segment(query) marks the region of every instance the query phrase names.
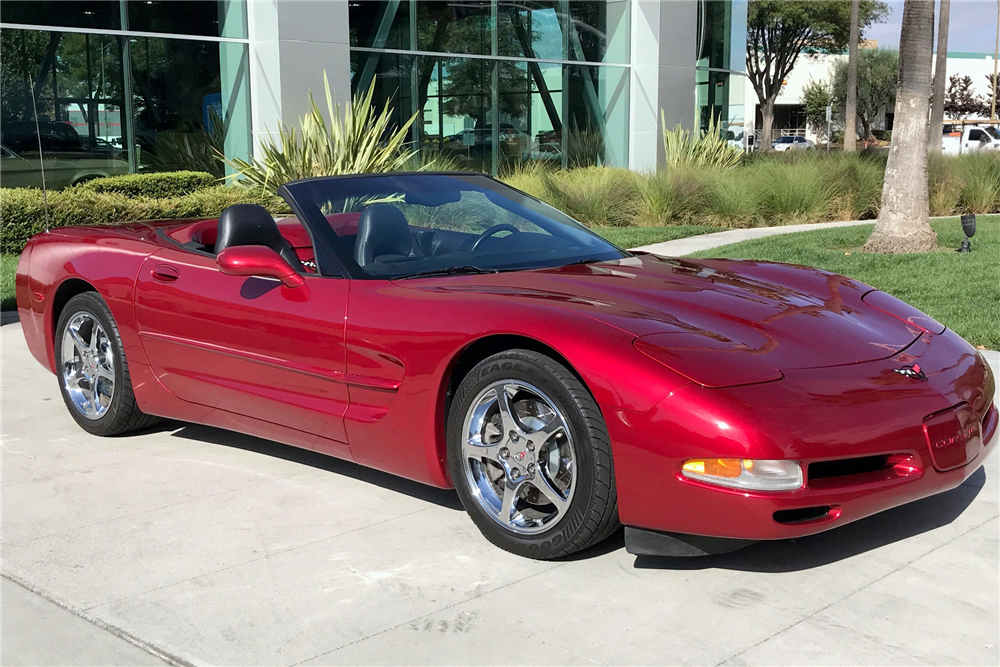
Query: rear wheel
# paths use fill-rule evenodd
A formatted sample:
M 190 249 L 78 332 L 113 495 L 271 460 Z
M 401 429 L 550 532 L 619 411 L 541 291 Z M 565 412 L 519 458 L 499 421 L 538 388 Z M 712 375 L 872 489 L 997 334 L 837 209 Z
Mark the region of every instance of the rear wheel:
M 71 414 L 80 426 L 92 434 L 106 436 L 119 435 L 150 426 L 157 418 L 142 413 L 136 404 L 127 363 L 117 326 L 104 300 L 96 292 L 86 292 L 69 299 L 61 314 L 56 329 L 56 366 L 61 394 Z
M 452 403 L 448 425 L 448 451 L 451 475 L 464 506 L 485 537 L 498 546 L 521 556 L 544 559 L 567 555 L 600 542 L 618 527 L 617 502 L 609 438 L 598 407 L 578 378 L 561 364 L 547 356 L 529 350 L 511 350 L 487 358 L 470 371 L 461 384 Z

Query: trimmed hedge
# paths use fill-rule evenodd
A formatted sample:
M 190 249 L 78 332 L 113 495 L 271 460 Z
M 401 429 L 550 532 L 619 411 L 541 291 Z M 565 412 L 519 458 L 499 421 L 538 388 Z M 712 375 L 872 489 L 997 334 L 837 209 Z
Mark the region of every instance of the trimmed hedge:
M 184 196 L 193 192 L 219 185 L 219 180 L 210 173 L 195 171 L 178 171 L 174 172 L 128 174 L 94 179 L 75 186 L 78 190 L 100 193 L 113 193 L 133 197 L 145 197 L 158 198 Z
M 129 221 L 217 217 L 223 209 L 232 204 L 251 203 L 263 205 L 274 213 L 289 213 L 288 205 L 280 198 L 260 190 L 236 186 L 217 185 L 177 197 L 157 198 L 145 197 L 131 198 L 119 193 L 101 193 L 78 187 L 48 193 L 50 227 L 130 222 Z M 1 188 L 0 193 L 0 250 L 4 253 L 19 253 L 28 239 L 47 228 L 42 190 L 26 188 Z

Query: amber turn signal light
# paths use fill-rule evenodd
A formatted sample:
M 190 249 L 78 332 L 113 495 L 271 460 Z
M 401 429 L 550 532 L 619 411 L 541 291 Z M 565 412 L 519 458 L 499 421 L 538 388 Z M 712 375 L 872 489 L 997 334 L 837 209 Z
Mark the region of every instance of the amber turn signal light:
M 686 478 L 729 488 L 762 491 L 784 491 L 800 489 L 803 485 L 803 475 L 801 466 L 797 461 L 781 460 L 760 460 L 729 458 L 713 458 L 687 460 L 682 466 L 682 475 Z

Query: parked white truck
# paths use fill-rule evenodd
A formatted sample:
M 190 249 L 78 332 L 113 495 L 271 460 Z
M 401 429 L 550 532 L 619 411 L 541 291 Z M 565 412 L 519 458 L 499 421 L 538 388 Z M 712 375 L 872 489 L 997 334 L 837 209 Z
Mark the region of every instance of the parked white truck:
M 950 126 L 946 125 L 942 140 L 943 153 L 947 155 L 957 155 L 982 150 L 1000 150 L 1000 131 L 994 125 L 958 125 Z

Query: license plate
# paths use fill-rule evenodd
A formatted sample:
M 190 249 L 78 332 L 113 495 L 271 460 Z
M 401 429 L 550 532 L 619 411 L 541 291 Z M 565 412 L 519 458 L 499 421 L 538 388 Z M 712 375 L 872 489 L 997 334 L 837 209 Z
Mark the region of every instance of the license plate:
M 929 416 L 924 420 L 923 429 L 936 469 L 944 471 L 962 466 L 975 458 L 982 446 L 981 426 L 972 409 L 965 403 L 952 409 Z

